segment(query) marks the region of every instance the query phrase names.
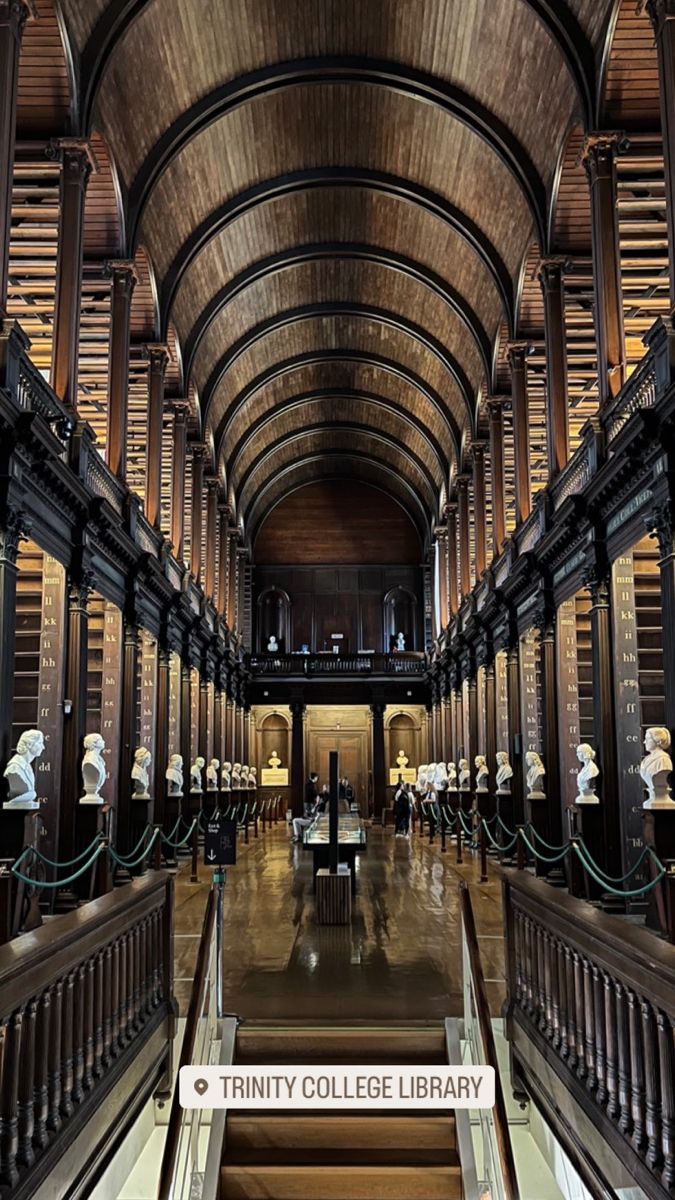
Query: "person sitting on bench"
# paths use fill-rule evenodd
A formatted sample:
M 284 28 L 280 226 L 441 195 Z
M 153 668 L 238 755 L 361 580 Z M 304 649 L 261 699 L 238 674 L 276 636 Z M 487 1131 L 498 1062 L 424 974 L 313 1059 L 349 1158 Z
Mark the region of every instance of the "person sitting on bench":
M 293 842 L 300 842 L 302 838 L 303 830 L 309 827 L 317 814 L 318 807 L 317 796 L 317 790 L 318 773 L 311 773 L 305 787 L 304 812 L 303 818 L 297 817 L 292 820 L 293 836 Z

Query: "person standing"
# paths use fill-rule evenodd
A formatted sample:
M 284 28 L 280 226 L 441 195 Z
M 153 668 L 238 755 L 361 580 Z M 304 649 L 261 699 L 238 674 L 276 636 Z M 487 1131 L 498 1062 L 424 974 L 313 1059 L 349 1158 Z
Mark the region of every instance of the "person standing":
M 303 817 L 295 817 L 292 822 L 293 838 L 293 842 L 300 842 L 302 838 L 303 830 L 309 827 L 313 820 L 317 810 L 318 773 L 311 773 L 305 787 L 304 806 Z
M 394 799 L 395 833 L 395 837 L 407 837 L 409 832 L 410 808 L 410 796 L 408 788 L 399 775 L 399 780 Z

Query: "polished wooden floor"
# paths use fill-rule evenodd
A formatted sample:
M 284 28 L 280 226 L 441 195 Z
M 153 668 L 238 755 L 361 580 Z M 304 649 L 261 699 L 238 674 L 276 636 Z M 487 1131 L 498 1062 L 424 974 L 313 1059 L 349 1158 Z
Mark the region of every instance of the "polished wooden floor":
M 291 843 L 281 824 L 238 848 L 238 864 L 226 873 L 224 998 L 226 1010 L 248 1019 L 270 1022 L 310 1022 L 433 1021 L 461 1012 L 461 951 L 458 896 L 460 878 L 470 882 L 491 1009 L 498 1016 L 504 992 L 501 890 L 495 874 L 488 884 L 477 884 L 477 867 L 473 859 L 458 868 L 453 845 L 442 855 L 439 842 L 429 847 L 427 839 L 396 839 L 392 828 L 370 828 L 367 853 L 360 858 L 352 927 L 320 927 L 315 920 L 310 853 Z M 181 870 L 177 883 L 176 926 L 176 992 L 183 1015 L 187 1007 L 210 872 L 200 864 L 200 884 L 189 884 L 189 871 Z

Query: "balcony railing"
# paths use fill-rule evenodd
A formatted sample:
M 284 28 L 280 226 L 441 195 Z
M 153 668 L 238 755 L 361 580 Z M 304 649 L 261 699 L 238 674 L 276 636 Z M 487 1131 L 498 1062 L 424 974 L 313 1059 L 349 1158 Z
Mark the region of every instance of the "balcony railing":
M 279 655 L 269 654 L 251 656 L 249 666 L 253 676 L 321 676 L 388 675 L 423 676 L 425 671 L 425 659 L 423 653 L 360 653 L 349 655 L 296 653 Z

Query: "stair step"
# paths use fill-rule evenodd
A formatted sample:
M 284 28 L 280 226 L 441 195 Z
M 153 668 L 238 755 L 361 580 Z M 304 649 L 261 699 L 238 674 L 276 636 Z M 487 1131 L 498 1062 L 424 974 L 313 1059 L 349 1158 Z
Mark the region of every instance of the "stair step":
M 442 1167 L 433 1166 L 423 1169 L 417 1167 L 381 1166 L 344 1167 L 340 1164 L 318 1167 L 226 1166 L 221 1169 L 221 1200 L 375 1200 L 461 1200 L 463 1190 L 459 1166 Z
M 225 1145 L 227 1162 L 231 1164 L 328 1164 L 335 1160 L 338 1149 L 342 1161 L 352 1166 L 386 1161 L 389 1165 L 452 1165 L 457 1163 L 455 1123 L 453 1114 L 389 1113 L 376 1114 L 368 1113 L 332 1115 L 305 1112 L 279 1114 L 232 1112 L 228 1114 Z
M 441 1024 L 427 1027 L 377 1027 L 373 1028 L 361 1027 L 326 1028 L 318 1027 L 275 1027 L 245 1026 L 238 1029 L 235 1060 L 238 1065 L 261 1063 L 268 1065 L 283 1064 L 333 1064 L 374 1065 L 385 1063 L 393 1065 L 436 1065 L 447 1062 L 444 1029 Z

